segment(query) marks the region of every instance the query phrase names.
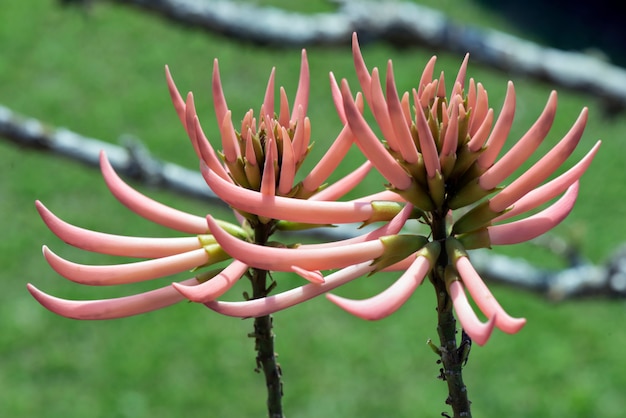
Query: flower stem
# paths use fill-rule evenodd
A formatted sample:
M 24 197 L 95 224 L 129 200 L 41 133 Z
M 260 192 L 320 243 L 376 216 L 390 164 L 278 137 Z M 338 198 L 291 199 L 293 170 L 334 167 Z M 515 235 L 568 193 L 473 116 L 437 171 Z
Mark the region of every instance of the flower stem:
M 274 349 L 273 319 L 270 315 L 254 318 L 254 332 L 251 336 L 255 337 L 255 349 L 257 353 L 256 360 L 256 372 L 264 372 L 267 390 L 267 409 L 269 418 L 283 418 L 282 398 L 283 394 L 283 387 L 281 379 L 282 375 L 280 366 L 276 360 L 277 356 Z M 253 292 L 252 299 L 264 298 L 269 294 L 272 288 L 272 284 L 267 285 L 268 271 L 259 269 L 252 269 L 252 275 L 251 279 Z M 255 242 L 262 245 L 266 244 L 269 237 L 271 228 L 267 225 L 259 224 L 255 229 Z
M 463 381 L 462 370 L 467 358 L 465 351 L 466 345 L 469 341 L 462 341 L 461 346 L 457 346 L 457 331 L 452 302 L 447 290 L 444 278 L 444 270 L 449 263 L 444 244 L 435 267 L 430 275 L 430 279 L 435 288 L 437 299 L 438 324 L 437 329 L 440 342 L 439 350 L 441 357 L 439 361 L 442 365 L 440 378 L 447 383 L 449 395 L 445 402 L 451 406 L 455 418 L 460 417 L 471 417 L 470 402 L 467 395 L 467 389 Z M 433 240 L 444 241 L 447 235 L 445 220 L 445 216 L 432 219 Z

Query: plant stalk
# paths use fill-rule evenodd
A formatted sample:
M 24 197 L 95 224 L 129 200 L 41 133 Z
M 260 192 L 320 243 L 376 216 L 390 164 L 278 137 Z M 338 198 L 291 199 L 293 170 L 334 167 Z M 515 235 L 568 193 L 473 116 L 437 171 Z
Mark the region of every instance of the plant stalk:
M 273 319 L 271 315 L 254 318 L 254 331 L 250 336 L 255 338 L 256 364 L 255 372 L 264 372 L 267 391 L 267 409 L 269 418 L 284 418 L 282 403 L 283 389 L 281 368 L 277 361 L 277 357 L 274 347 Z M 272 282 L 268 287 L 268 271 L 259 269 L 252 269 L 252 274 L 251 278 L 253 295 L 252 293 L 252 299 L 264 298 L 269 294 L 272 289 Z M 259 224 L 255 229 L 255 244 L 266 245 L 272 228 L 269 225 Z
M 432 218 L 433 239 L 441 242 L 441 251 L 437 263 L 430 276 L 430 280 L 434 285 L 437 297 L 437 304 L 438 324 L 437 329 L 440 342 L 439 351 L 441 356 L 438 362 L 442 365 L 439 378 L 445 381 L 448 387 L 448 397 L 445 402 L 452 407 L 453 418 L 471 418 L 470 402 L 468 398 L 467 389 L 463 381 L 462 372 L 464 364 L 467 360 L 467 349 L 472 341 L 464 336 L 460 346 L 457 345 L 457 335 L 456 320 L 453 313 L 453 305 L 444 280 L 444 271 L 449 262 L 444 243 L 447 236 L 447 232 L 445 220 L 445 211 L 442 211 L 442 216 Z M 444 412 L 443 416 L 449 416 Z

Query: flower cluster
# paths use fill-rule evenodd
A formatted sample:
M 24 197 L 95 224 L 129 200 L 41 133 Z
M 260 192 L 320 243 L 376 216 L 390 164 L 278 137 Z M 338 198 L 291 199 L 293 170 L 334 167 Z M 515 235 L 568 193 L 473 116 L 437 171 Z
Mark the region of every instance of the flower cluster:
M 72 246 L 102 253 L 147 258 L 151 260 L 112 266 L 84 266 L 65 261 L 44 246 L 44 257 L 57 272 L 70 280 L 89 285 L 111 285 L 147 280 L 230 260 L 227 266 L 166 287 L 138 295 L 99 301 L 70 301 L 52 297 L 29 285 L 32 295 L 48 309 L 65 316 L 82 319 L 102 319 L 138 314 L 188 299 L 227 315 L 243 317 L 261 317 L 325 293 L 334 303 L 356 316 L 372 320 L 390 315 L 406 301 L 427 276 L 444 284 L 465 332 L 479 344 L 486 343 L 494 327 L 509 333 L 518 332 L 526 320 L 512 317 L 502 309 L 471 264 L 467 250 L 519 243 L 535 238 L 559 224 L 571 211 L 578 193 L 578 181 L 598 150 L 599 142 L 577 164 L 559 176 L 545 182 L 572 154 L 580 139 L 587 120 L 586 108 L 563 139 L 526 171 L 504 187 L 500 185 L 528 160 L 546 137 L 556 114 L 557 96 L 553 92 L 535 124 L 498 160 L 511 128 L 515 111 L 515 90 L 511 82 L 498 118 L 489 106 L 485 88 L 473 80 L 465 81 L 468 56 L 463 62 L 448 96 L 443 73 L 434 79 L 435 57 L 426 64 L 417 88 L 400 95 L 396 88 L 391 60 L 383 81 L 377 68 L 367 70 L 355 35 L 353 42 L 353 55 L 361 92 L 354 97 L 346 80 L 337 83 L 331 73 L 331 93 L 344 127 L 321 160 L 299 183 L 294 179 L 310 149 L 311 125 L 306 115 L 309 89 L 308 63 L 303 51 L 299 86 L 291 111 L 284 89 L 280 88 L 279 109 L 275 114 L 273 70 L 257 120 L 252 110 L 244 115 L 240 130 L 235 129 L 222 89 L 216 60 L 213 72 L 213 99 L 223 150 L 219 155 L 213 150 L 200 125 L 191 93 L 183 100 L 167 70 L 168 84 L 174 106 L 200 161 L 201 173 L 212 191 L 236 211 L 240 225 L 187 214 L 159 204 L 129 187 L 115 174 L 103 153 L 101 160 L 102 174 L 113 195 L 135 212 L 152 221 L 194 236 L 181 238 L 141 238 L 117 236 L 81 229 L 59 220 L 40 203 L 36 205 L 48 228 Z M 226 303 L 216 300 L 251 269 L 292 272 L 309 281 L 302 286 L 264 298 Z M 356 237 L 334 242 L 287 247 L 267 245 L 267 237 L 277 230 L 288 230 L 344 223 L 369 223 L 384 222 L 379 228 Z M 344 283 L 379 270 L 403 271 L 395 283 L 382 293 L 365 300 L 352 300 L 326 293 Z M 352 201 L 338 201 L 361 181 L 373 166 L 389 182 L 385 189 Z M 354 143 L 368 160 L 353 172 L 326 188 L 324 184 Z M 416 219 L 429 227 L 427 236 L 402 231 L 408 219 Z M 364 101 L 368 105 L 384 139 L 379 139 L 363 116 Z M 466 289 L 488 321 L 481 323 L 467 300 Z M 541 210 L 536 210 L 559 196 L 557 200 Z

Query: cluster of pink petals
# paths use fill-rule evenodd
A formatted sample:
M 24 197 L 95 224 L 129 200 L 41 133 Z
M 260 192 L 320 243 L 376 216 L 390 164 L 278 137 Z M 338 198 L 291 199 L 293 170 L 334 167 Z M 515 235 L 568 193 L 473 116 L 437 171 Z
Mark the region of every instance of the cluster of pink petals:
M 489 107 L 485 88 L 471 79 L 466 93 L 465 76 L 468 57 L 463 61 L 448 99 L 443 75 L 433 80 L 435 58 L 431 59 L 424 69 L 418 88 L 402 95 L 397 94 L 391 61 L 388 65 L 384 91 L 377 68 L 370 72 L 365 65 L 355 35 L 353 41 L 353 54 L 360 87 L 384 138 L 384 142 L 379 139 L 362 115 L 359 95 L 354 98 L 345 79 L 335 90 L 335 99 L 340 115 L 352 132 L 356 145 L 389 183 L 389 190 L 424 214 L 423 220 L 428 224 L 430 213 L 451 213 L 451 234 L 446 241 L 446 252 L 451 263 L 449 291 L 461 323 L 468 334 L 480 345 L 487 341 L 494 327 L 508 333 L 517 333 L 525 323 L 524 319 L 511 317 L 500 306 L 471 265 L 465 249 L 514 244 L 530 240 L 554 228 L 571 212 L 578 193 L 579 179 L 589 166 L 600 145 L 600 141 L 574 166 L 559 176 L 545 182 L 570 156 L 580 141 L 587 119 L 587 108 L 583 110 L 569 132 L 528 170 L 504 187 L 500 185 L 528 160 L 548 134 L 556 113 L 556 92 L 551 94 L 545 108 L 533 125 L 507 153 L 497 159 L 510 132 L 515 111 L 515 89 L 509 81 L 506 98 L 498 119 Z M 367 300 L 356 301 L 327 294 L 328 299 L 355 315 L 370 320 L 383 318 L 396 310 L 411 294 L 433 267 L 439 249 L 426 245 L 388 269 L 405 270 L 397 282 L 384 292 Z M 354 247 L 336 255 L 353 261 L 354 266 L 329 274 L 321 286 L 307 285 L 257 301 L 231 302 L 212 301 L 206 305 L 223 314 L 243 317 L 263 315 L 288 307 L 336 287 L 353 277 L 375 269 L 375 264 L 359 263 L 357 251 L 369 255 L 370 246 Z M 249 264 L 260 268 L 273 269 L 281 264 L 276 261 L 311 257 L 310 267 L 336 268 L 331 257 L 323 264 L 315 264 L 312 252 L 296 249 L 272 249 L 271 255 L 266 249 L 224 244 L 225 234 L 216 234 L 216 240 L 235 258 L 246 257 Z M 480 321 L 469 304 L 464 289 L 468 291 L 487 319 L 485 323 Z M 237 192 L 224 186 L 219 192 L 225 200 Z M 542 210 L 535 210 L 559 196 L 557 200 Z M 235 204 L 246 204 L 244 196 Z M 453 210 L 463 208 L 459 217 Z M 216 179 L 212 186 L 221 187 Z M 451 255 L 452 249 L 461 254 Z
M 275 74 L 272 70 L 257 121 L 252 110 L 245 114 L 240 129 L 236 130 L 222 90 L 217 60 L 213 69 L 213 100 L 223 152 L 215 153 L 200 125 L 191 92 L 183 100 L 166 68 L 167 81 L 174 107 L 200 161 L 201 174 L 216 195 L 231 206 L 248 226 L 271 223 L 277 228 L 284 223 L 311 225 L 386 222 L 378 229 L 347 240 L 288 248 L 251 244 L 245 228 L 206 217 L 196 217 L 159 204 L 129 187 L 116 175 L 103 154 L 101 160 L 103 177 L 114 196 L 136 213 L 156 223 L 195 236 L 175 239 L 123 237 L 85 230 L 62 222 L 38 202 L 37 207 L 47 227 L 70 245 L 107 254 L 145 258 L 137 263 L 109 266 L 83 266 L 63 259 L 44 246 L 44 255 L 52 268 L 67 279 L 89 285 L 115 285 L 153 279 L 233 259 L 210 278 L 200 276 L 143 294 L 108 300 L 72 301 L 55 298 L 29 285 L 29 290 L 41 304 L 60 315 L 82 319 L 107 319 L 151 311 L 188 298 L 225 315 L 257 318 L 324 294 L 335 304 L 359 317 L 373 321 L 390 315 L 406 302 L 445 252 L 449 263 L 445 276 L 447 288 L 463 328 L 478 345 L 486 343 L 495 327 L 510 334 L 520 331 L 526 320 L 512 317 L 503 310 L 470 263 L 466 250 L 525 242 L 555 228 L 571 211 L 578 194 L 579 180 L 598 151 L 599 142 L 569 170 L 548 180 L 563 165 L 579 143 L 588 118 L 585 108 L 570 130 L 555 146 L 515 180 L 508 180 L 535 152 L 547 136 L 556 114 L 557 96 L 553 91 L 534 125 L 498 160 L 511 129 L 515 112 L 515 90 L 511 82 L 498 118 L 489 106 L 486 89 L 472 79 L 466 84 L 467 55 L 460 68 L 448 97 L 443 73 L 434 79 L 435 56 L 425 66 L 417 88 L 399 95 L 390 60 L 383 81 L 378 69 L 367 70 L 355 35 L 353 39 L 353 57 L 362 94 L 353 95 L 347 81 L 330 77 L 332 97 L 344 127 L 324 156 L 302 180 L 296 183 L 296 173 L 310 150 L 311 124 L 306 116 L 309 92 L 309 72 L 306 54 L 302 51 L 300 81 L 292 108 L 282 87 L 276 105 L 274 92 Z M 309 282 L 302 286 L 261 299 L 234 302 L 216 300 L 251 268 L 295 273 Z M 350 300 L 327 292 L 361 276 L 382 270 L 403 272 L 394 284 L 378 295 L 364 300 Z M 338 201 L 362 180 L 374 166 L 389 183 L 387 189 L 353 201 Z M 417 217 L 430 226 L 436 216 L 450 219 L 446 237 L 401 234 L 407 220 Z M 342 161 L 354 143 L 368 160 L 347 176 L 327 187 L 323 184 Z M 385 141 L 380 140 L 362 113 L 366 102 Z M 466 289 L 487 320 L 480 321 L 467 298 Z
M 380 256 L 384 249 L 382 244 L 375 246 L 377 238 L 397 234 L 410 214 L 411 208 L 390 199 L 374 203 L 373 198 L 388 199 L 386 192 L 355 202 L 334 202 L 356 186 L 373 167 L 367 161 L 352 173 L 327 187 L 322 185 L 345 156 L 354 139 L 349 128 L 344 128 L 323 158 L 300 183 L 294 182 L 296 172 L 310 149 L 310 122 L 306 116 L 309 92 L 309 73 L 306 55 L 303 50 L 300 79 L 293 108 L 290 112 L 286 91 L 281 86 L 277 117 L 274 102 L 274 69 L 270 76 L 258 124 L 251 110 L 244 116 L 240 132 L 235 131 L 222 89 L 216 60 L 213 73 L 213 99 L 222 142 L 223 154 L 219 155 L 213 150 L 200 125 L 191 92 L 183 101 L 166 67 L 166 76 L 173 104 L 199 158 L 202 173 L 213 190 L 249 221 L 268 219 L 307 224 L 322 224 L 389 221 L 379 229 L 354 239 L 327 244 L 314 250 L 317 260 L 326 260 L 329 253 L 341 254 L 349 243 L 356 251 L 368 246 L 369 252 L 350 258 L 334 257 L 335 264 L 318 265 L 302 256 L 290 263 L 272 266 L 272 270 L 290 271 L 317 285 L 325 282 L 319 269 L 345 267 Z M 68 244 L 85 250 L 111 255 L 146 259 L 132 263 L 113 265 L 82 265 L 64 259 L 44 245 L 43 252 L 45 259 L 58 274 L 77 283 L 95 286 L 120 285 L 164 277 L 230 260 L 229 264 L 214 273 L 201 273 L 181 282 L 140 294 L 113 299 L 76 301 L 56 298 L 28 283 L 28 290 L 43 306 L 60 315 L 77 319 L 108 319 L 134 315 L 162 308 L 186 299 L 201 303 L 213 301 L 233 286 L 253 265 L 244 257 L 235 257 L 222 247 L 234 241 L 243 246 L 249 235 L 248 229 L 229 223 L 192 215 L 163 205 L 134 190 L 115 173 L 104 152 L 100 159 L 102 174 L 110 191 L 120 202 L 139 215 L 158 224 L 193 236 L 178 238 L 145 238 L 114 235 L 89 230 L 71 225 L 58 218 L 40 202 L 35 203 L 40 215 L 51 231 Z M 219 243 L 213 236 L 215 230 L 220 238 Z

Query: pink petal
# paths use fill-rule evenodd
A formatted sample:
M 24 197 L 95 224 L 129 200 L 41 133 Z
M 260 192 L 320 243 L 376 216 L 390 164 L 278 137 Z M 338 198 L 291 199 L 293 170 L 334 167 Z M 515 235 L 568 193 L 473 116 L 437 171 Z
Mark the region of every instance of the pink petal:
M 493 120 L 493 109 L 489 109 L 483 120 L 481 124 L 473 135 L 471 139 L 468 144 L 469 151 L 475 152 L 479 151 L 484 145 L 491 128 Z
M 235 260 L 219 274 L 207 281 L 199 284 L 190 283 L 189 285 L 181 283 L 172 283 L 172 286 L 182 295 L 193 302 L 204 303 L 211 301 L 222 295 L 234 285 L 248 270 L 249 266 L 237 260 Z
M 274 107 L 274 102 L 275 68 L 272 68 L 268 82 L 262 107 L 261 116 L 268 115 L 271 117 L 267 119 L 269 120 L 275 114 Z
M 302 182 L 304 189 L 308 192 L 315 192 L 340 164 L 349 150 L 354 140 L 351 130 L 346 125 L 337 137 L 328 150 L 316 165 L 305 178 Z
M 469 58 L 469 53 L 466 53 L 463 60 L 458 72 L 455 82 L 455 86 L 457 83 L 462 87 L 463 87 L 465 82 L 466 74 L 467 67 Z M 454 94 L 454 88 L 453 90 L 453 96 Z
M 202 164 L 202 173 L 209 186 L 224 201 L 234 208 L 261 216 L 295 222 L 322 224 L 347 223 L 363 222 L 369 219 L 374 213 L 372 205 L 367 202 L 321 202 L 275 196 L 269 196 L 233 185 L 222 179 L 209 169 L 206 165 Z
M 202 161 L 221 177 L 225 180 L 232 183 L 232 180 L 224 168 L 220 160 L 215 153 L 213 148 L 203 132 L 201 125 L 197 116 L 194 119 L 194 123 L 193 127 L 195 132 L 196 144 L 200 152 Z
M 363 319 L 370 320 L 378 320 L 387 317 L 393 313 L 403 305 L 423 281 L 425 276 L 431 268 L 429 261 L 426 257 L 420 256 L 415 259 L 411 265 L 401 277 L 392 285 L 384 291 L 373 297 L 362 300 L 353 300 L 341 297 L 331 294 L 326 294 L 326 298 L 348 312 Z
M 32 296 L 45 308 L 57 314 L 71 319 L 88 320 L 98 320 L 113 319 L 132 316 L 164 308 L 185 299 L 170 286 L 135 295 L 112 299 L 78 301 L 61 299 L 48 295 L 29 283 L 27 287 Z M 180 283 L 191 286 L 198 281 L 194 277 Z
M 489 207 L 497 212 L 504 210 L 527 193 L 536 187 L 561 166 L 574 150 L 581 138 L 587 121 L 587 110 L 585 107 L 576 122 L 562 140 L 529 169 L 520 176 L 496 195 L 490 199 Z
M 289 193 L 292 189 L 296 171 L 296 164 L 293 147 L 287 130 L 283 125 L 280 132 L 282 136 L 282 142 L 283 146 L 282 159 L 278 189 L 280 194 L 285 195 Z
M 434 68 L 436 61 L 437 57 L 433 55 L 424 68 L 419 83 L 417 92 L 417 96 L 421 98 L 424 94 L 424 87 L 432 82 L 433 72 L 434 74 Z
M 216 58 L 214 61 L 212 77 L 212 89 L 215 112 L 217 124 L 220 127 L 228 110 L 228 108 L 223 91 L 221 83 L 219 71 L 218 61 Z
M 532 190 L 515 202 L 513 208 L 502 215 L 494 219 L 492 222 L 496 223 L 528 211 L 533 209 L 562 193 L 582 176 L 583 173 L 587 170 L 599 148 L 601 141 L 598 141 L 594 146 L 577 164 L 561 175 L 547 183 L 537 188 Z
M 395 235 L 399 233 L 405 224 L 412 212 L 414 206 L 407 204 L 394 218 L 380 227 L 367 233 L 355 237 L 337 241 L 314 244 L 303 244 L 298 248 L 324 248 L 337 247 L 369 241 L 376 240 L 381 237 L 388 235 Z
M 303 49 L 301 55 L 301 63 L 298 87 L 296 93 L 293 109 L 294 114 L 300 108 L 302 108 L 302 113 L 306 115 L 308 107 L 308 103 L 310 88 L 310 75 L 308 62 L 307 57 L 306 50 Z
M 476 103 L 473 108 L 471 118 L 469 130 L 470 136 L 474 136 L 478 130 L 478 129 L 483 123 L 488 111 L 488 100 L 487 93 L 482 84 L 478 82 L 477 87 L 477 94 Z
M 477 161 L 483 169 L 491 167 L 501 150 L 509 134 L 514 118 L 516 103 L 516 97 L 513 83 L 509 81 L 507 86 L 507 90 L 504 102 L 499 116 L 487 141 L 487 148 L 480 156 Z
M 334 201 L 339 199 L 351 191 L 364 180 L 364 179 L 371 170 L 372 165 L 368 160 L 351 173 L 319 192 L 309 198 L 309 200 L 328 201 Z
M 452 301 L 459 320 L 464 330 L 470 337 L 473 341 L 482 346 L 488 341 L 495 325 L 496 316 L 492 316 L 487 323 L 481 323 L 475 314 L 464 292 L 463 287 L 460 281 L 454 281 L 449 285 L 449 290 Z
M 470 260 L 466 257 L 459 257 L 456 262 L 455 266 L 461 277 L 465 286 L 480 309 L 490 320 L 495 322 L 495 326 L 507 333 L 516 333 L 526 324 L 526 319 L 522 318 L 514 318 L 507 314 L 497 301 L 471 264 Z
M 391 155 L 387 151 L 371 129 L 357 108 L 354 102 L 346 80 L 342 80 L 342 92 L 344 100 L 344 107 L 349 126 L 353 133 L 358 146 L 363 153 L 392 185 L 401 190 L 407 190 L 411 185 L 411 179 L 407 173 Z
M 361 87 L 367 103 L 372 109 L 371 88 L 370 89 L 371 82 L 371 77 L 369 72 L 366 66 L 362 55 L 360 49 L 356 32 L 354 32 L 352 36 L 352 47 L 353 59 L 358 80 Z
M 551 128 L 555 115 L 557 103 L 557 93 L 553 91 L 550 96 L 546 105 L 543 111 L 537 120 L 521 139 L 499 160 L 483 174 L 479 177 L 479 184 L 485 190 L 490 190 L 496 187 L 524 163 L 543 141 Z
M 197 136 L 197 132 L 194 125 L 194 119 L 197 118 L 197 114 L 193 97 L 193 95 L 190 91 L 187 96 L 187 99 L 185 107 L 185 126 L 195 152 L 199 159 L 203 157 L 199 149 L 198 141 Z
M 406 121 L 397 91 L 393 73 L 393 69 L 391 60 L 388 61 L 386 86 L 387 96 L 387 110 L 394 134 L 396 138 L 401 155 L 406 162 L 413 164 L 418 161 L 418 153 L 409 126 Z
M 343 99 L 341 95 L 341 91 L 333 73 L 331 72 L 329 73 L 330 81 L 332 98 L 341 123 L 345 125 L 347 122 L 343 105 Z
M 143 217 L 156 223 L 178 231 L 194 234 L 203 234 L 208 232 L 206 225 L 206 221 L 199 222 L 202 218 L 171 208 L 155 201 L 143 195 L 130 187 L 119 178 L 108 161 L 106 155 L 103 150 L 100 154 L 100 163 L 102 174 L 107 185 L 112 194 L 123 204 L 136 213 Z
M 227 253 L 232 257 L 253 267 L 266 270 L 281 271 L 293 271 L 292 267 L 295 266 L 307 270 L 323 270 L 341 268 L 377 258 L 383 253 L 384 249 L 382 242 L 378 240 L 365 242 L 344 246 L 326 248 L 308 248 L 304 247 L 294 248 L 281 248 L 252 244 L 236 238 L 219 228 L 213 219 L 209 214 L 207 221 L 217 242 L 222 248 Z
M 284 88 L 281 86 L 279 90 L 280 94 L 279 93 L 280 98 L 279 113 L 278 121 L 279 125 L 284 126 L 289 126 L 290 118 L 291 120 L 290 113 L 288 99 Z
M 165 69 L 166 79 L 171 99 L 178 116 L 182 124 L 186 131 L 188 131 L 185 114 L 186 112 L 186 106 L 176 86 L 172 77 L 168 66 L 166 64 Z
M 202 248 L 198 237 L 166 238 L 149 238 L 113 235 L 80 228 L 67 223 L 57 217 L 40 202 L 36 200 L 36 207 L 43 220 L 51 231 L 65 242 L 76 247 L 89 251 L 112 255 L 143 258 L 158 258 Z
M 370 86 L 371 100 L 369 104 L 376 121 L 379 126 L 383 136 L 387 142 L 388 147 L 394 151 L 398 151 L 400 150 L 398 141 L 390 119 L 387 104 L 380 80 L 378 69 L 374 68 L 372 72 L 371 82 Z
M 275 166 L 274 164 L 276 160 L 276 154 L 275 141 L 271 138 L 267 138 L 263 174 L 260 191 L 261 195 L 270 197 L 275 196 L 276 178 Z
M 429 178 L 433 178 L 440 169 L 439 156 L 433 135 L 428 124 L 426 117 L 422 109 L 418 109 L 416 112 L 416 129 L 418 134 L 418 138 L 427 174 Z
M 535 238 L 545 233 L 553 228 L 566 218 L 573 208 L 578 194 L 579 182 L 575 181 L 567 190 L 565 194 L 556 202 L 552 205 L 538 213 L 529 217 L 516 221 L 504 224 L 487 227 L 491 245 L 509 245 L 524 242 Z
M 45 246 L 43 246 L 43 254 L 50 266 L 59 274 L 67 279 L 78 283 L 97 286 L 125 284 L 149 280 L 182 272 L 205 264 L 210 261 L 207 251 L 203 248 L 183 253 L 151 260 L 119 265 L 84 265 L 71 262 L 64 259 L 55 254 Z
M 300 303 L 304 302 L 364 275 L 373 270 L 374 266 L 368 261 L 357 265 L 353 265 L 340 270 L 326 277 L 324 283 L 320 284 L 309 284 L 296 288 L 268 297 L 241 302 L 230 302 L 214 301 L 206 303 L 207 307 L 215 311 L 225 315 L 245 318 L 264 316 L 282 310 Z
M 227 162 L 234 162 L 242 155 L 232 121 L 231 111 L 229 109 L 225 115 L 223 121 L 219 124 L 224 155 Z

